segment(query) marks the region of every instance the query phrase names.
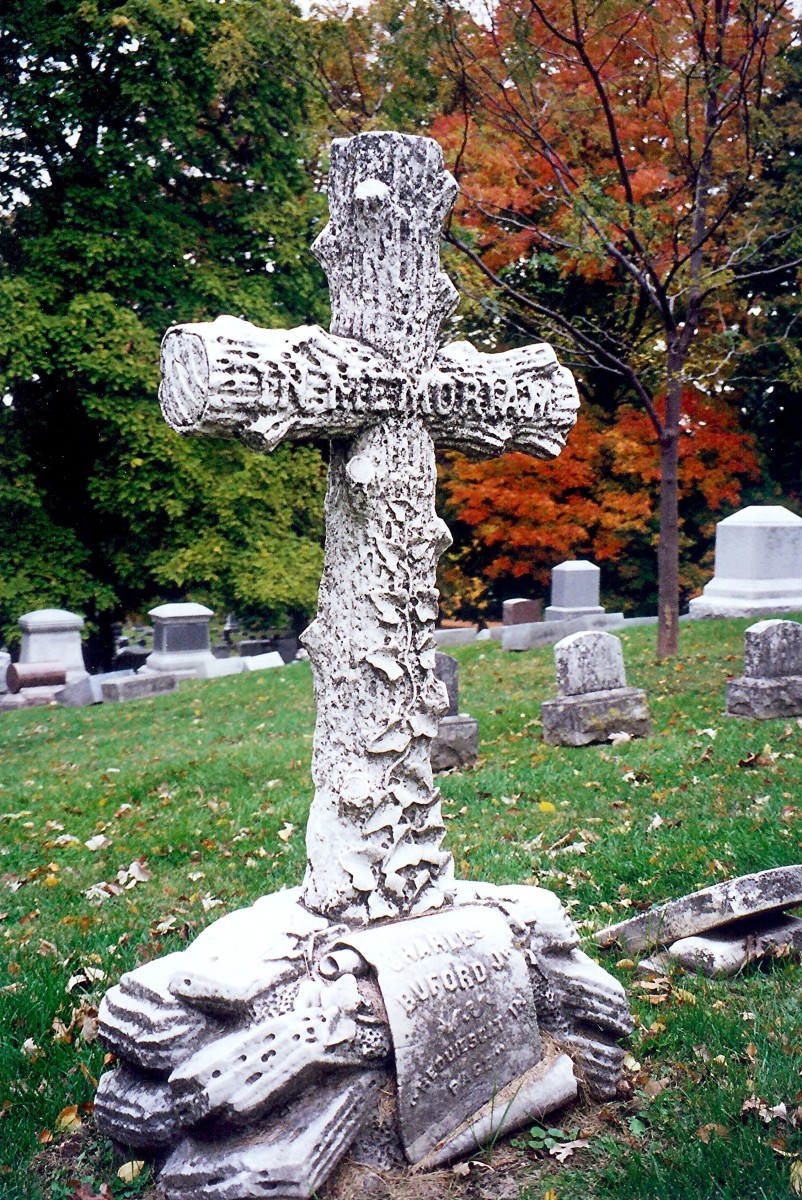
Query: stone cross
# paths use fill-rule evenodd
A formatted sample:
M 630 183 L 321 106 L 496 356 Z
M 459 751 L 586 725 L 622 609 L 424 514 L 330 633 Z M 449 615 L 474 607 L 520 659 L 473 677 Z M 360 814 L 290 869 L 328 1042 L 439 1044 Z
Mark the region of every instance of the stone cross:
M 435 511 L 435 444 L 489 457 L 517 449 L 545 459 L 560 453 L 579 402 L 572 377 L 546 344 L 487 355 L 460 341 L 438 350 L 438 329 L 457 301 L 457 292 L 439 266 L 439 230 L 459 191 L 436 142 L 427 138 L 380 131 L 333 142 L 328 190 L 330 221 L 312 247 L 329 279 L 332 304 L 331 333 L 310 325 L 291 330 L 262 329 L 231 317 L 174 327 L 164 336 L 160 398 L 166 419 L 179 432 L 237 438 L 256 451 L 271 452 L 284 439 L 331 439 L 331 455 L 326 506 L 326 553 L 317 617 L 303 636 L 313 668 L 317 714 L 312 767 L 315 795 L 308 823 L 304 904 L 317 913 L 356 924 L 429 912 L 449 900 L 453 883 L 452 856 L 442 848 L 444 829 L 428 754 L 446 704 L 443 686 L 435 679 L 436 562 L 452 539 Z

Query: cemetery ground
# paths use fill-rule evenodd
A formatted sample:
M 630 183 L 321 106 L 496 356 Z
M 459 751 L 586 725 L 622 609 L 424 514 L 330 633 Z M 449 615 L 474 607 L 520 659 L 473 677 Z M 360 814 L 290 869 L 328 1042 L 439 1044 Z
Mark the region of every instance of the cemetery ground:
M 555 693 L 552 649 L 505 655 L 492 641 L 459 649 L 461 708 L 480 721 L 480 760 L 475 769 L 439 777 L 449 841 L 458 874 L 495 883 L 535 883 L 554 890 L 578 922 L 589 950 L 627 986 L 635 1016 L 623 1094 L 605 1105 L 580 1103 L 457 1167 L 431 1175 L 344 1168 L 321 1189 L 321 1200 L 369 1196 L 395 1200 L 697 1200 L 788 1197 L 802 1191 L 802 966 L 780 957 L 721 982 L 679 973 L 644 980 L 622 951 L 604 955 L 591 943 L 592 931 L 655 904 L 721 880 L 802 859 L 802 721 L 745 722 L 723 717 L 725 681 L 741 673 L 744 621 L 701 621 L 684 626 L 680 657 L 655 664 L 653 628 L 636 628 L 622 633 L 629 683 L 648 690 L 655 730 L 651 739 L 576 749 L 548 746 L 540 740 L 539 703 Z M 99 998 L 125 969 L 182 946 L 216 917 L 302 878 L 314 709 L 307 663 L 255 675 L 184 684 L 174 695 L 83 710 L 35 709 L 4 715 L 0 727 L 0 1190 L 3 1200 L 85 1200 L 157 1196 L 148 1167 L 119 1161 L 93 1128 L 91 1104 L 105 1055 L 95 1036 Z

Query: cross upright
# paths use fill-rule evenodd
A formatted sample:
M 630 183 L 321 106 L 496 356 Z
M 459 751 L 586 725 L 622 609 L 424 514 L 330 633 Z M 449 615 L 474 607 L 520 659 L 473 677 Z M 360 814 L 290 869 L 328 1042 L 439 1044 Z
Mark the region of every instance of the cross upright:
M 430 765 L 430 746 L 446 704 L 443 686 L 435 678 L 436 563 L 452 538 L 435 511 L 435 444 L 489 457 L 514 449 L 547 459 L 558 454 L 575 419 L 578 400 L 574 380 L 545 343 L 496 354 L 481 353 L 462 341 L 438 350 L 439 326 L 456 304 L 457 292 L 439 266 L 440 227 L 459 190 L 434 139 L 381 131 L 333 141 L 328 189 L 330 221 L 312 247 L 328 276 L 332 303 L 331 333 L 310 325 L 289 331 L 261 329 L 233 317 L 173 327 L 163 339 L 161 400 L 166 421 L 179 432 L 237 438 L 256 451 L 271 452 L 284 438 L 332 440 L 326 507 L 326 552 L 317 616 L 304 635 L 313 671 L 317 710 L 312 769 L 315 793 L 308 824 L 304 904 L 316 913 L 355 924 L 422 914 L 448 903 L 453 875 L 453 858 L 442 846 L 444 829 Z

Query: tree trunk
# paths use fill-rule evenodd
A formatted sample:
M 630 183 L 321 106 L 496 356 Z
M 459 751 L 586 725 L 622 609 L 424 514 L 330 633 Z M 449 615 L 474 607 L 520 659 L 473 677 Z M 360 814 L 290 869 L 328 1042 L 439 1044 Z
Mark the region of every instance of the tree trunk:
M 659 439 L 660 463 L 659 535 L 658 546 L 658 628 L 657 657 L 661 660 L 674 655 L 678 652 L 679 582 L 679 510 L 678 457 L 679 423 L 681 412 L 682 385 L 679 364 L 670 362 L 666 390 L 666 405 L 664 427 Z

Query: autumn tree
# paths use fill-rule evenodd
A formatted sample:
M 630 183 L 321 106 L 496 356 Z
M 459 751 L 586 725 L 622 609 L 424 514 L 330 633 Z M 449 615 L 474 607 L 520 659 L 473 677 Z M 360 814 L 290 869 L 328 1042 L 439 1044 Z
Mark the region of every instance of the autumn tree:
M 727 387 L 727 368 L 739 338 L 744 283 L 777 269 L 776 253 L 789 229 L 764 230 L 747 216 L 770 140 L 764 124 L 778 59 L 791 41 L 793 26 L 789 0 L 654 0 L 634 6 L 621 0 L 498 0 L 488 27 L 478 26 L 456 7 L 443 10 L 443 57 L 461 88 L 462 104 L 433 124 L 432 132 L 446 145 L 463 189 L 464 205 L 450 238 L 497 288 L 501 315 L 512 315 L 519 335 L 539 332 L 560 345 L 583 373 L 586 390 L 598 396 L 607 391 L 642 406 L 659 451 L 658 655 L 676 653 L 678 639 L 680 446 L 688 389 L 715 396 Z M 573 287 L 572 306 L 559 303 L 564 287 Z
M 308 137 L 313 99 L 306 81 L 306 28 L 294 9 L 280 0 L 215 4 L 202 0 L 16 0 L 0 17 L 0 71 L 4 96 L 0 132 L 0 533 L 0 638 L 13 634 L 17 617 L 29 607 L 60 605 L 79 609 L 97 625 L 156 599 L 193 595 L 265 620 L 287 620 L 313 611 L 322 555 L 323 461 L 309 448 L 256 457 L 235 445 L 182 441 L 166 428 L 157 403 L 160 337 L 171 323 L 233 313 L 266 326 L 326 318 L 324 280 L 307 249 L 324 217 L 324 201 L 314 188 L 315 149 Z

